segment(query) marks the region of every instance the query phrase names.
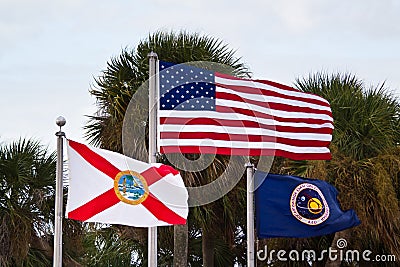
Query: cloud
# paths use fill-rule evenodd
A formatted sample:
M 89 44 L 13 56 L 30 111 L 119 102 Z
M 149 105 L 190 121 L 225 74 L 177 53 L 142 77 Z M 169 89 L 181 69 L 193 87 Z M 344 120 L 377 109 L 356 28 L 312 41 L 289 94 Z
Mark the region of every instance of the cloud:
M 313 8 L 312 1 L 308 0 L 288 1 L 290 0 L 277 1 L 273 4 L 269 2 L 275 12 L 282 22 L 283 25 L 287 27 L 281 30 L 288 30 L 300 34 L 312 30 L 316 24 L 316 18 L 313 14 Z
M 398 74 L 400 55 L 398 51 L 400 40 L 400 0 L 354 0 L 350 1 L 292 0 L 255 0 L 247 1 L 233 0 L 229 1 L 199 0 L 188 1 L 176 0 L 150 0 L 146 1 L 118 0 L 113 1 L 105 0 L 0 0 L 0 77 L 3 82 L 0 89 L 8 92 L 1 102 L 3 128 L 15 135 L 39 128 L 38 123 L 29 121 L 23 126 L 13 124 L 17 119 L 8 116 L 17 102 L 23 113 L 27 113 L 33 102 L 38 104 L 34 120 L 50 121 L 50 138 L 54 137 L 54 118 L 61 114 L 69 119 L 68 126 L 74 134 L 81 135 L 83 115 L 93 113 L 86 111 L 95 100 L 87 92 L 93 76 L 98 75 L 112 56 L 118 55 L 122 48 L 127 46 L 133 48 L 140 41 L 156 30 L 182 30 L 195 31 L 221 39 L 234 49 L 238 49 L 237 55 L 247 62 L 258 78 L 265 78 L 291 84 L 297 76 L 324 69 L 356 71 L 364 77 L 377 82 L 387 79 L 395 88 L 400 89 Z M 61 98 L 74 103 L 73 110 L 66 106 L 56 111 L 54 104 Z M 74 100 L 79 98 L 82 102 L 75 104 Z M 1 130 L 0 135 L 4 136 L 5 131 Z
M 346 34 L 356 36 L 360 38 L 370 39 L 382 38 L 390 40 L 399 40 L 400 28 L 400 18 L 398 15 L 400 11 L 400 5 L 398 1 L 388 0 L 375 1 L 373 0 L 354 0 L 352 1 L 325 1 L 320 4 L 319 7 L 314 14 L 318 19 L 319 24 L 316 30 L 320 32 L 324 30 L 330 33 L 339 32 L 342 36 Z

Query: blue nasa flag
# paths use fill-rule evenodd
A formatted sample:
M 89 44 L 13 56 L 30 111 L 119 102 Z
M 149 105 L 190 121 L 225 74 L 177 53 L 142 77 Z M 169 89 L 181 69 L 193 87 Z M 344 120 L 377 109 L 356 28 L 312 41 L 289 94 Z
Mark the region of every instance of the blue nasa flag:
M 255 195 L 256 215 L 257 233 L 259 238 L 288 237 L 303 238 L 330 234 L 336 232 L 359 225 L 360 222 L 354 210 L 342 211 L 337 198 L 338 193 L 335 187 L 324 181 L 320 180 L 303 178 L 296 176 L 269 174 L 258 170 L 255 174 L 256 184 L 261 184 L 256 190 Z

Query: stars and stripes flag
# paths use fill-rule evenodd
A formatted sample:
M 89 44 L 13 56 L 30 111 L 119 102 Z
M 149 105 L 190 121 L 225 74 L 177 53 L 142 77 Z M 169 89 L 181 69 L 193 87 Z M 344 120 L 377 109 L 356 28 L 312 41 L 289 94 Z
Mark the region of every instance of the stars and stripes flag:
M 323 160 L 331 158 L 329 145 L 332 138 L 333 120 L 329 102 L 320 96 L 302 92 L 288 86 L 265 80 L 253 80 L 243 79 L 183 64 L 176 65 L 172 63 L 159 61 L 159 73 L 158 134 L 158 148 L 161 153 L 191 153 L 260 156 L 281 156 L 296 160 Z
M 149 227 L 176 224 L 185 224 L 188 213 L 188 194 L 179 172 L 168 165 L 144 163 L 111 151 L 90 147 L 68 139 L 68 157 L 69 181 L 68 200 L 66 210 L 66 218 L 89 222 L 97 222 L 113 224 L 120 224 L 141 227 Z

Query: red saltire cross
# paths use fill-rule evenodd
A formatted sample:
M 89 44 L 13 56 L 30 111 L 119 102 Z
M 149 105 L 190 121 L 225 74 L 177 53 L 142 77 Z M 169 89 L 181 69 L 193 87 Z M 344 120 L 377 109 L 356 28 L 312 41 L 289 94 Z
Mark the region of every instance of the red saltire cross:
M 97 214 L 113 206 L 121 201 L 115 193 L 114 187 L 101 194 L 83 205 L 68 213 L 68 218 L 85 221 Z M 69 145 L 90 164 L 98 170 L 102 172 L 114 180 L 117 174 L 121 172 L 121 171 L 104 158 L 93 151 L 85 145 L 69 140 Z M 163 221 L 169 224 L 185 224 L 186 220 L 165 205 L 150 192 L 148 196 L 141 204 L 159 220 Z M 162 165 L 159 167 L 151 167 L 140 174 L 145 178 L 148 187 L 161 179 L 168 174 L 171 173 L 175 175 L 179 174 L 179 172 L 171 167 L 166 165 Z

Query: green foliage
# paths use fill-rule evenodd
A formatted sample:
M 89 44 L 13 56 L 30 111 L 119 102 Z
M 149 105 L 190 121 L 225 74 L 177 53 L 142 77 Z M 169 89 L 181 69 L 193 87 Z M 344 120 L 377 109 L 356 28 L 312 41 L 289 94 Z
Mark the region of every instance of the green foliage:
M 90 266 L 109 267 L 113 266 L 118 267 L 129 266 L 136 267 L 143 266 L 143 249 L 142 245 L 133 239 L 123 237 L 118 231 L 118 229 L 101 224 L 94 224 L 90 223 L 86 225 L 86 229 L 83 243 L 85 251 L 84 260 L 85 266 Z
M 373 248 L 383 252 L 396 254 L 400 258 L 399 243 L 399 202 L 400 190 L 398 185 L 400 176 L 398 150 L 400 136 L 399 103 L 387 90 L 383 84 L 375 88 L 366 88 L 363 82 L 351 74 L 339 74 L 329 75 L 322 73 L 317 73 L 302 80 L 297 80 L 297 86 L 300 90 L 317 94 L 327 99 L 331 103 L 335 126 L 331 148 L 333 159 L 329 161 L 306 161 L 296 162 L 280 158 L 276 159 L 272 167 L 273 172 L 294 174 L 326 180 L 334 184 L 340 192 L 339 197 L 344 209 L 354 208 L 362 221 L 362 225 L 345 234 L 349 244 L 354 248 L 360 249 Z M 112 150 L 122 152 L 122 125 L 129 102 L 138 89 L 148 78 L 148 53 L 152 51 L 157 53 L 160 60 L 178 63 L 193 61 L 211 61 L 228 65 L 232 68 L 223 71 L 241 77 L 249 77 L 249 71 L 226 45 L 218 39 L 184 32 L 176 33 L 155 32 L 140 42 L 135 51 L 125 47 L 120 55 L 111 59 L 102 74 L 96 78 L 90 92 L 97 100 L 98 112 L 90 118 L 89 124 L 85 127 L 88 139 L 93 143 Z M 188 262 L 190 266 L 200 266 L 202 261 L 201 248 L 201 237 L 206 233 L 215 238 L 209 243 L 215 245 L 215 264 L 229 266 L 236 262 L 244 262 L 243 230 L 245 225 L 244 184 L 240 184 L 226 196 L 211 204 L 201 207 L 191 208 L 189 218 L 189 243 Z M 218 156 L 210 167 L 200 172 L 190 173 L 182 172 L 186 185 L 191 186 L 203 185 L 212 181 L 224 171 L 229 158 Z M 300 248 L 304 247 L 318 251 L 329 247 L 335 236 L 328 236 L 315 238 L 296 240 L 271 240 L 269 244 L 274 248 Z M 160 256 L 160 264 L 170 265 L 173 251 L 171 230 L 159 232 Z M 139 148 L 138 158 L 142 158 L 147 144 L 145 133 L 132 143 Z M 135 234 L 133 239 L 138 241 L 143 250 L 139 255 L 145 255 L 144 241 Z M 145 115 L 145 111 L 134 106 L 131 113 Z M 292 262 L 291 266 L 306 266 L 306 262 Z M 168 163 L 167 159 L 160 157 L 161 162 Z M 188 159 L 196 158 L 192 155 L 186 155 Z M 143 97 L 142 102 L 147 102 L 149 98 Z M 134 245 L 125 243 L 131 250 Z M 280 262 L 273 262 L 274 266 L 278 266 Z M 143 265 L 147 260 L 143 257 Z
M 302 80 L 297 80 L 298 89 L 308 92 L 314 93 L 323 97 L 330 102 L 334 119 L 335 128 L 332 143 L 340 151 L 346 155 L 358 160 L 375 156 L 389 149 L 389 150 L 399 143 L 400 138 L 399 115 L 400 108 L 399 103 L 395 97 L 388 92 L 384 85 L 374 88 L 365 88 L 364 84 L 354 76 L 349 74 L 338 74 L 330 76 L 326 74 L 318 73 Z
M 47 150 L 36 141 L 32 140 L 21 139 L 8 145 L 4 144 L 0 145 L 0 266 L 44 266 L 49 262 L 48 255 L 36 240 L 40 239 L 45 242 L 50 240 L 49 226 L 53 220 L 54 208 L 55 157 L 54 153 L 48 154 Z
M 135 50 L 124 48 L 119 56 L 113 58 L 108 62 L 107 67 L 95 81 L 95 85 L 91 88 L 90 92 L 96 99 L 98 110 L 94 115 L 89 117 L 90 121 L 86 127 L 86 136 L 91 143 L 115 151 L 122 152 L 122 135 L 123 125 L 126 114 L 134 116 L 147 117 L 147 111 L 142 107 L 135 107 L 129 106 L 130 110 L 126 112 L 130 101 L 142 84 L 146 84 L 149 76 L 148 54 L 152 51 L 157 53 L 160 60 L 177 63 L 196 61 L 196 66 L 212 69 L 242 77 L 249 77 L 250 73 L 245 65 L 235 56 L 235 52 L 220 40 L 212 37 L 183 31 L 178 33 L 172 32 L 156 32 L 140 42 Z M 204 207 L 195 208 L 190 211 L 189 229 L 200 228 L 204 231 L 211 231 L 217 235 L 210 235 L 217 240 L 222 240 L 227 248 L 232 250 L 237 222 L 243 221 L 245 202 L 243 202 L 243 191 L 239 187 L 228 196 Z M 200 172 L 192 173 L 182 171 L 186 186 L 197 186 L 206 184 L 214 180 L 223 173 L 229 161 L 229 157 L 218 156 L 208 168 Z M 133 149 L 132 156 L 139 159 L 146 159 L 147 133 L 142 136 L 132 136 Z M 166 240 L 173 240 L 168 232 L 161 232 L 159 240 L 161 254 L 159 255 L 160 263 L 172 256 L 173 251 Z M 189 254 L 189 262 L 194 266 L 199 253 Z M 140 103 L 148 103 L 148 95 L 140 97 Z M 215 62 L 215 64 L 203 64 L 199 61 Z M 243 170 L 243 164 L 238 164 L 238 171 Z M 222 258 L 228 254 L 223 253 L 217 256 Z M 161 162 L 168 163 L 165 158 L 160 158 Z M 193 155 L 187 155 L 188 159 L 193 158 Z M 233 256 L 229 258 L 233 264 Z M 194 244 L 189 241 L 190 246 Z
M 326 162 L 316 161 L 301 161 L 295 162 L 287 160 L 283 161 L 280 170 L 285 173 L 303 175 L 308 177 L 326 180 L 335 185 L 339 192 L 339 199 L 343 209 L 353 208 L 362 222 L 360 226 L 340 232 L 335 235 L 345 238 L 349 245 L 346 249 L 371 250 L 376 254 L 394 254 L 398 259 L 400 255 L 400 211 L 399 194 L 400 160 L 399 154 L 400 130 L 400 109 L 399 102 L 383 85 L 373 88 L 366 88 L 363 82 L 349 74 L 338 74 L 330 75 L 318 73 L 297 81 L 297 86 L 300 90 L 320 95 L 330 102 L 333 114 L 335 127 L 331 146 L 332 160 Z M 330 241 L 323 246 L 319 246 L 321 238 L 312 238 L 307 240 L 307 248 L 316 250 L 327 249 L 332 241 L 332 236 Z M 301 240 L 293 240 L 294 244 L 300 244 Z M 282 241 L 275 244 L 280 246 L 285 245 Z
M 283 159 L 274 162 L 273 169 L 278 172 L 325 180 L 335 185 L 339 192 L 338 197 L 343 209 L 354 209 L 361 221 L 361 225 L 332 235 L 303 239 L 278 239 L 262 240 L 260 244 L 267 244 L 269 250 L 275 249 L 296 250 L 312 249 L 319 252 L 335 244 L 337 238 L 346 238 L 348 245 L 345 249 L 370 250 L 375 254 L 394 254 L 399 259 L 400 226 L 399 189 L 400 166 L 399 135 L 400 131 L 399 124 L 399 102 L 383 85 L 373 88 L 368 88 L 352 74 L 337 74 L 329 75 L 322 73 L 317 73 L 306 78 L 297 80 L 297 86 L 301 91 L 309 92 L 322 96 L 330 102 L 334 119 L 335 128 L 331 145 L 332 161 L 294 161 Z M 308 266 L 308 262 L 283 262 L 275 261 L 272 266 Z M 341 266 L 353 266 L 358 263 L 343 262 Z M 313 266 L 325 266 L 325 261 L 313 263 Z M 396 266 L 388 262 L 385 266 Z M 269 265 L 265 262 L 260 264 Z
M 100 76 L 95 79 L 95 84 L 89 91 L 96 99 L 98 110 L 95 115 L 89 116 L 90 120 L 86 128 L 86 137 L 90 140 L 92 144 L 103 146 L 102 147 L 122 152 L 121 137 L 122 139 L 122 125 L 124 116 L 129 103 L 136 90 L 149 79 L 148 53 L 152 51 L 157 53 L 160 60 L 178 63 L 182 63 L 194 61 L 208 61 L 227 65 L 231 67 L 231 74 L 248 77 L 250 73 L 245 65 L 239 61 L 241 60 L 233 55 L 236 53 L 220 40 L 209 36 L 202 36 L 196 33 L 188 33 L 183 31 L 178 33 L 172 32 L 168 33 L 164 32 L 157 32 L 150 35 L 139 43 L 135 51 L 131 49 L 126 48 L 122 50 L 120 55 L 112 58 L 107 64 L 107 68 L 103 70 Z

